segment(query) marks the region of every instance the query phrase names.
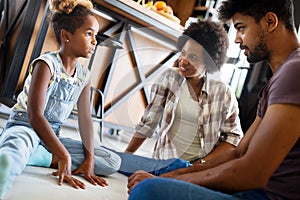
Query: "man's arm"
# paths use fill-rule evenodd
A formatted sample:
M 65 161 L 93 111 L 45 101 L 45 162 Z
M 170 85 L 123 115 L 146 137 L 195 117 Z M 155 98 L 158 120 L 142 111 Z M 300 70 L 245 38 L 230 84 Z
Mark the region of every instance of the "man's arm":
M 224 191 L 236 191 L 247 190 L 257 188 L 262 188 L 266 186 L 269 179 L 281 163 L 300 137 L 300 111 L 300 107 L 289 104 L 275 104 L 268 107 L 266 114 L 259 124 L 255 132 L 240 144 L 242 148 L 238 148 L 239 154 L 240 156 L 236 159 L 224 163 L 213 168 L 198 172 L 181 175 L 176 177 L 178 179 L 190 182 L 213 189 Z
M 240 157 L 241 156 L 245 153 L 248 147 L 249 142 L 260 123 L 262 121 L 261 120 L 258 116 L 247 132 L 240 143 L 238 147 L 224 152 L 202 164 L 196 164 L 191 166 L 187 168 L 183 168 L 176 170 L 160 175 L 160 177 L 171 178 L 179 179 L 188 181 L 193 182 L 193 178 L 197 179 L 200 177 L 192 177 L 198 174 L 195 174 L 198 172 L 205 171 L 208 169 L 213 168 L 222 164 L 230 161 Z M 133 188 L 141 181 L 148 178 L 155 177 L 155 176 L 146 172 L 142 171 L 138 171 L 128 178 L 128 193 L 130 193 Z
M 222 142 L 215 148 L 214 148 L 212 152 L 208 154 L 204 159 L 203 157 L 202 161 L 206 162 L 218 156 L 223 154 L 228 151 L 233 151 L 236 147 L 233 145 L 227 142 Z M 201 160 L 198 160 L 192 164 L 199 164 L 202 162 L 200 162 Z
M 257 128 L 261 122 L 261 120 L 258 116 L 250 127 L 245 135 L 239 144 L 238 147 L 228 151 L 224 152 L 203 164 L 196 164 L 192 166 L 187 168 L 183 168 L 167 173 L 160 175 L 160 177 L 172 178 L 186 180 L 192 182 L 193 182 L 193 178 L 198 179 L 199 179 L 199 176 L 195 177 L 191 177 L 190 175 L 194 176 L 198 174 L 194 174 L 208 169 L 213 168 L 240 157 L 245 154 L 246 151 L 248 147 L 249 142 L 257 129 Z M 128 178 L 128 193 L 141 181 L 148 178 L 154 177 L 154 175 L 148 173 L 143 171 L 138 171 Z
M 165 174 L 162 174 L 161 177 L 172 177 L 174 178 L 179 175 L 186 174 L 194 172 L 202 171 L 206 169 L 212 168 L 229 161 L 237 158 L 243 155 L 248 147 L 248 144 L 261 121 L 260 117 L 256 117 L 255 121 L 253 123 L 249 128 L 247 132 L 239 144 L 238 147 L 230 149 L 221 152 L 221 148 L 219 153 L 212 158 L 206 160 L 206 162 L 202 164 L 199 163 L 193 164 L 193 166 L 186 168 L 179 169 Z

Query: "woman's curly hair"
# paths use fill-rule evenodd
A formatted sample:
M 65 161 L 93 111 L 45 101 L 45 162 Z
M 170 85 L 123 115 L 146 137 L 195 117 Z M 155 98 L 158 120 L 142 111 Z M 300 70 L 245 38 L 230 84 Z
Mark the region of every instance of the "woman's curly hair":
M 53 28 L 57 42 L 61 45 L 61 41 L 60 34 L 61 30 L 64 29 L 73 34 L 75 30 L 82 26 L 85 22 L 87 17 L 90 15 L 94 16 L 95 14 L 92 12 L 93 6 L 92 2 L 89 0 L 52 0 L 50 1 L 50 5 L 49 7 L 51 12 L 49 18 L 52 23 Z
M 206 65 L 206 68 L 208 72 L 212 73 L 219 70 L 227 60 L 227 50 L 229 45 L 228 36 L 223 24 L 216 22 L 205 20 L 198 20 L 198 21 L 190 24 L 188 28 L 184 30 L 183 34 L 179 37 L 177 45 L 178 50 L 181 51 L 185 43 L 190 39 L 192 39 L 198 43 L 203 47 L 204 51 L 204 61 Z

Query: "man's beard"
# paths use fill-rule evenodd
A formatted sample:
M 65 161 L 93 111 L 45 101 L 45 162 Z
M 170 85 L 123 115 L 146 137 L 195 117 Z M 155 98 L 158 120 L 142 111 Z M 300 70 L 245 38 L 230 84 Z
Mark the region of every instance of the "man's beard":
M 260 61 L 267 60 L 269 57 L 269 53 L 267 49 L 266 41 L 265 37 L 261 31 L 259 34 L 259 39 L 256 45 L 255 46 L 253 51 L 250 51 L 249 49 L 249 55 L 247 57 L 247 61 L 250 63 L 255 63 Z M 246 48 L 248 48 L 247 46 Z

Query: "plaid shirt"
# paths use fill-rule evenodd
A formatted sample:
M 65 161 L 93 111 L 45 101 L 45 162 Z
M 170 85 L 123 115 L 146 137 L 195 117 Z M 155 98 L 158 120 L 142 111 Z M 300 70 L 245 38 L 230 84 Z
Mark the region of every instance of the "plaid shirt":
M 236 146 L 239 142 L 243 135 L 238 114 L 239 110 L 236 98 L 229 85 L 223 82 L 207 78 L 206 77 L 199 100 L 199 108 L 198 130 L 201 148 L 199 158 L 205 157 L 221 141 L 225 141 Z M 154 149 L 153 158 L 165 159 L 179 156 L 176 153 L 176 149 L 172 141 L 168 132 L 173 123 L 176 109 L 181 92 L 181 88 L 186 79 L 178 73 L 177 68 L 170 68 L 165 71 L 155 84 L 151 87 L 151 101 L 147 107 L 140 121 L 135 128 L 135 132 L 150 138 L 157 129 L 158 133 L 158 137 Z

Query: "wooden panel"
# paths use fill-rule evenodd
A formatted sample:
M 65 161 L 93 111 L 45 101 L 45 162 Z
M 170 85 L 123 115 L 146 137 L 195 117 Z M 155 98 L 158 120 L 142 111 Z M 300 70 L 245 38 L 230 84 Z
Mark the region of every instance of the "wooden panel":
M 121 127 L 127 127 L 132 128 L 140 119 L 144 111 L 146 104 L 143 103 L 143 95 L 142 91 L 138 91 L 129 96 L 127 100 L 122 102 L 119 106 L 114 109 L 114 111 L 105 117 L 105 122 L 110 122 L 108 123 L 115 124 L 115 129 L 124 129 Z
M 94 62 L 92 62 L 91 67 L 92 77 L 91 81 L 91 85 L 97 88 L 103 88 L 105 84 L 107 70 L 109 70 L 111 62 L 109 58 L 111 57 L 112 51 L 110 48 L 103 46 L 99 46 L 96 51 L 94 55 Z
M 132 127 L 138 122 L 147 104 L 148 96 L 150 88 L 153 82 L 157 77 L 157 75 L 151 76 L 157 69 L 168 67 L 163 65 L 167 58 L 176 50 L 174 41 L 172 45 L 163 41 L 163 38 L 158 37 L 162 35 L 155 35 L 155 29 L 142 27 L 130 26 L 126 28 L 123 28 L 129 31 L 123 31 L 121 38 L 123 39 L 124 49 L 118 51 L 114 58 L 114 61 L 109 71 L 110 77 L 106 80 L 105 105 L 105 121 L 123 126 Z
M 128 45 L 127 43 L 124 43 L 124 48 L 123 50 L 119 50 L 119 54 L 115 58 L 115 66 L 111 71 L 111 79 L 109 83 L 106 83 L 110 85 L 106 87 L 108 92 L 106 93 L 105 102 L 109 103 L 110 102 L 114 102 L 116 98 L 117 99 L 118 99 L 122 96 L 127 93 L 130 88 L 139 83 L 139 78 L 136 74 L 134 67 L 135 67 L 131 59 L 130 54 L 127 53 Z
M 44 9 L 46 4 L 46 1 L 43 1 L 40 12 L 38 13 L 37 22 L 34 28 L 32 35 L 31 40 L 28 47 L 24 62 L 23 63 L 23 67 L 19 76 L 19 80 L 17 85 L 16 88 L 17 93 L 22 89 L 25 77 L 26 76 L 30 58 L 31 54 L 32 53 L 35 40 L 36 39 L 39 28 L 39 24 L 41 23 L 42 18 L 45 11 Z M 15 44 L 14 43 L 19 36 L 19 34 L 25 34 L 23 33 L 18 33 L 19 29 L 13 36 L 12 38 L 12 42 L 10 45 L 12 48 Z M 11 59 L 10 57 L 9 59 Z
M 149 28 L 138 28 L 140 29 L 133 30 L 134 44 L 134 50 L 139 61 L 139 66 L 142 70 L 146 77 L 154 70 L 158 67 L 157 64 L 162 62 L 170 53 L 176 50 L 174 43 L 172 46 L 167 44 L 160 39 L 154 37 L 149 34 L 145 33 Z

